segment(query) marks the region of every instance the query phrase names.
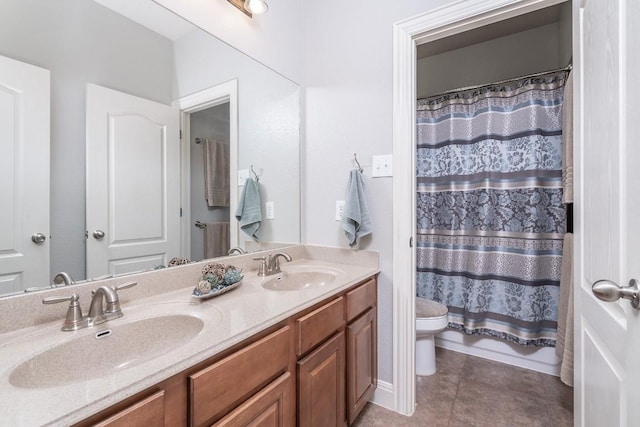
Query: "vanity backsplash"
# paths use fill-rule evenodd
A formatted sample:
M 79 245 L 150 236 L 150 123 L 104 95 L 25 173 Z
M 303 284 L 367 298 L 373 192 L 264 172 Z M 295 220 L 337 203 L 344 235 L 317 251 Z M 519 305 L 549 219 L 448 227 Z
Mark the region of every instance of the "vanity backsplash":
M 190 294 L 202 275 L 202 268 L 213 260 L 212 259 L 184 265 L 100 280 L 96 280 L 69 286 L 58 287 L 43 291 L 21 294 L 0 298 L 0 334 L 51 322 L 63 322 L 68 306 L 68 302 L 46 305 L 41 302 L 44 298 L 53 296 L 68 297 L 73 293 L 77 293 L 83 314 L 87 312 L 92 298 L 91 292 L 101 286 L 115 286 L 137 281 L 137 286 L 119 291 L 120 303 L 124 308 L 129 302 L 183 288 Z M 267 257 L 278 252 L 287 252 L 294 260 L 303 259 L 313 259 L 344 264 L 360 264 L 378 268 L 378 254 L 370 251 L 359 251 L 343 248 L 332 248 L 310 245 L 295 245 L 261 252 L 257 252 L 241 255 L 216 258 L 215 262 L 233 265 L 245 274 L 256 274 L 258 263 L 254 258 Z

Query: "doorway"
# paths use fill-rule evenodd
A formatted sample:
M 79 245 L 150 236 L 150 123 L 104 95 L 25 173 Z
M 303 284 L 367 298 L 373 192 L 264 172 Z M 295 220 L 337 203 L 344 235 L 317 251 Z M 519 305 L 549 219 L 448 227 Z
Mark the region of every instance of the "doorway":
M 393 202 L 394 208 L 393 268 L 394 296 L 393 309 L 394 329 L 394 368 L 393 377 L 395 410 L 406 415 L 413 413 L 415 402 L 415 301 L 416 290 L 415 249 L 415 213 L 416 209 L 415 194 L 415 140 L 417 86 L 416 82 L 417 46 L 454 36 L 467 34 L 471 31 L 486 27 L 492 24 L 562 3 L 556 0 L 540 1 L 525 0 L 513 3 L 500 0 L 487 1 L 471 1 L 443 7 L 394 26 L 394 162 L 399 173 L 394 176 Z
M 234 212 L 237 205 L 238 195 L 237 189 L 238 139 L 238 81 L 234 79 L 174 101 L 173 105 L 181 109 L 182 171 L 181 181 L 182 193 L 181 242 L 183 256 L 189 259 L 195 259 L 191 249 L 196 245 L 200 245 L 196 238 L 192 238 L 192 233 L 205 231 L 196 227 L 196 221 L 205 222 L 198 217 L 202 212 L 192 211 L 192 183 L 191 164 L 202 163 L 201 159 L 192 159 L 192 151 L 198 149 L 191 146 L 195 145 L 195 138 L 206 138 L 196 134 L 200 129 L 192 130 L 192 115 L 202 112 L 201 116 L 224 116 L 224 121 L 228 124 L 220 135 L 220 139 L 228 138 L 229 180 L 229 202 L 227 218 Z M 229 247 L 238 247 L 238 227 L 236 221 L 229 221 Z M 207 216 L 214 221 L 216 217 Z
M 190 189 L 191 201 L 190 205 L 191 225 L 191 249 L 189 259 L 195 261 L 227 255 L 230 248 L 229 241 L 229 225 L 232 213 L 229 206 L 229 130 L 229 114 L 230 110 L 229 101 L 189 114 L 190 139 L 186 143 L 190 144 Z

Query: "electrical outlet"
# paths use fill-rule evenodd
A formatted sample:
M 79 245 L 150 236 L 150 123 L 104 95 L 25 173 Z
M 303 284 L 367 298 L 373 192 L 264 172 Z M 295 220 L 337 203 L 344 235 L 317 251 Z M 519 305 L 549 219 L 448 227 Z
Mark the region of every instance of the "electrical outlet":
M 372 177 L 392 177 L 392 155 L 380 155 L 378 156 L 373 156 L 372 161 Z
M 341 221 L 342 219 L 345 203 L 345 201 L 336 200 L 336 205 L 335 220 L 337 221 Z
M 238 170 L 238 180 L 237 184 L 239 187 L 245 185 L 245 181 L 249 178 L 249 170 L 247 169 L 241 169 L 243 170 Z
M 271 220 L 272 220 L 275 218 L 274 211 L 274 202 L 267 202 L 265 203 L 266 219 Z

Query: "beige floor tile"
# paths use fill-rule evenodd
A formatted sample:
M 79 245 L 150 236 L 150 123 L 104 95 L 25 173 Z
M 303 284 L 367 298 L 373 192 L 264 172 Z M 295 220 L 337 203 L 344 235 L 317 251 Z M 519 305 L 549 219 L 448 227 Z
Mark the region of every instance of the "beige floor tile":
M 366 406 L 354 425 L 358 427 L 410 427 L 414 426 L 427 427 L 567 427 L 573 426 L 573 389 L 561 383 L 557 377 L 451 351 L 437 348 L 437 373 L 431 376 L 416 378 L 416 412 L 409 418 L 370 403 Z

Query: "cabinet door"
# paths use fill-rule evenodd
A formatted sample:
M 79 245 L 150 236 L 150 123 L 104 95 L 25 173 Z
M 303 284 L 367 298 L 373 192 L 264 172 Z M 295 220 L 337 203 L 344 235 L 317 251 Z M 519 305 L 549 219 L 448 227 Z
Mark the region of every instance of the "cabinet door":
M 158 392 L 139 402 L 126 408 L 101 422 L 94 425 L 97 427 L 118 427 L 141 426 L 164 426 L 164 413 L 165 409 L 164 398 L 164 391 L 158 391 Z
M 345 337 L 344 332 L 340 332 L 328 340 L 317 349 L 297 363 L 298 377 L 298 425 L 308 427 L 318 427 L 323 426 L 332 427 L 345 425 L 346 418 L 345 413 Z
M 287 372 L 267 386 L 214 425 L 217 427 L 227 426 L 268 427 L 285 427 L 293 425 L 291 413 L 291 374 Z
M 376 387 L 377 375 L 377 361 L 376 356 L 377 352 L 376 335 L 376 308 L 372 308 L 347 327 L 347 370 L 348 374 L 347 385 L 348 420 L 351 425 L 362 409 L 371 398 Z

